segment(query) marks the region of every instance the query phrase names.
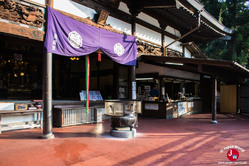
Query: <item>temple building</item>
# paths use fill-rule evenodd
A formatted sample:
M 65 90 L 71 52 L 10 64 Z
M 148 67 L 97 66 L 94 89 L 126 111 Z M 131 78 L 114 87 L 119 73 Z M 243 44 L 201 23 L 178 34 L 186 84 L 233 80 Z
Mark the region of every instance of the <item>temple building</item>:
M 210 14 L 205 10 L 204 6 L 196 0 L 142 0 L 47 0 L 0 0 L 0 110 L 14 110 L 19 108 L 20 112 L 37 108 L 40 112 L 33 111 L 29 114 L 13 115 L 9 113 L 2 116 L 2 129 L 9 130 L 24 124 L 28 127 L 34 127 L 42 122 L 42 116 L 37 116 L 43 111 L 43 118 L 50 117 L 50 119 L 43 121 L 45 126 L 52 121 L 50 115 L 54 111 L 53 124 L 59 126 L 73 125 L 96 121 L 90 118 L 97 115 L 90 111 L 89 119 L 77 123 L 77 111 L 68 111 L 67 115 L 74 118 L 74 122 L 63 123 L 61 119 L 67 105 L 75 105 L 75 110 L 80 110 L 87 102 L 79 95 L 85 91 L 88 83 L 90 92 L 101 94 L 99 99 L 94 98 L 90 99 L 90 106 L 98 106 L 97 113 L 101 115 L 101 121 L 105 116 L 104 100 L 110 99 L 127 100 L 141 100 L 142 116 L 146 116 L 166 119 L 175 118 L 183 115 L 208 111 L 213 113 L 213 119 L 215 123 L 217 109 L 221 111 L 232 108 L 228 111 L 236 113 L 240 108 L 238 96 L 240 90 L 239 86 L 249 75 L 249 70 L 235 62 L 208 59 L 202 51 L 198 48 L 197 44 L 214 40 L 229 40 L 232 30 L 221 24 Z M 63 28 L 74 27 L 78 24 L 80 28 L 73 30 L 66 37 L 62 37 L 63 30 L 54 30 L 49 35 L 52 25 L 57 24 Z M 74 50 L 67 50 L 66 46 L 61 44 L 63 38 L 67 39 L 66 44 L 73 46 Z M 233 103 L 229 102 L 228 98 L 219 95 L 229 94 L 233 93 Z M 51 126 L 46 126 L 43 135 L 50 134 Z M 114 40 L 118 41 L 115 46 L 111 46 Z M 89 71 L 85 70 L 87 62 L 89 66 Z M 76 52 L 78 48 L 85 52 Z M 43 104 L 43 110 L 38 105 Z M 54 19 L 52 23 L 48 18 Z M 83 35 L 77 31 L 82 30 Z M 89 61 L 84 57 L 88 55 Z M 122 42 L 128 45 L 123 46 Z M 48 43 L 47 47 L 43 47 Z

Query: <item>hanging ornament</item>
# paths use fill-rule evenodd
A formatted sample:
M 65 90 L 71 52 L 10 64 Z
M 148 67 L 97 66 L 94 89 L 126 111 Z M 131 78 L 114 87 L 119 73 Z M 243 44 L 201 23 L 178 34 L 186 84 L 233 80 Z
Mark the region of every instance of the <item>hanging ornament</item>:
M 98 52 L 98 60 L 100 63 L 101 59 L 101 54 L 104 52 L 101 52 L 101 49 L 98 49 L 97 54 Z

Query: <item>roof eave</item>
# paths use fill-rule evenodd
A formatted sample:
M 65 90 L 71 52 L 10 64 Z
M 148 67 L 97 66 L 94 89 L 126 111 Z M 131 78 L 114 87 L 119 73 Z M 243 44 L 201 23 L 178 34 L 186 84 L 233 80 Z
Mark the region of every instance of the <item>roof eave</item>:
M 233 33 L 233 30 L 232 30 L 228 28 L 222 24 L 209 13 L 204 9 L 204 5 L 199 2 L 198 2 L 195 0 L 184 0 L 186 3 L 186 1 L 194 8 L 198 11 L 202 11 L 201 14 L 201 16 L 205 18 L 208 22 L 205 22 L 214 29 L 215 29 L 224 33 L 224 34 L 228 34 L 228 35 Z M 184 6 L 182 7 L 186 8 L 186 6 Z M 177 1 L 181 1 L 183 0 L 179 0 Z

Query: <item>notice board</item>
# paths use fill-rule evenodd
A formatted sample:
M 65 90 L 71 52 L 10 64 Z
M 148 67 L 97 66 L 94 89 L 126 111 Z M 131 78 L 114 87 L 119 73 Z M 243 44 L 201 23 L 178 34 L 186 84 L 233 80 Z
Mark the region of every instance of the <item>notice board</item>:
M 102 96 L 100 92 L 101 91 L 89 91 L 89 100 L 93 101 L 102 100 L 103 100 Z M 86 101 L 86 91 L 81 91 L 80 94 L 80 100 L 82 101 Z

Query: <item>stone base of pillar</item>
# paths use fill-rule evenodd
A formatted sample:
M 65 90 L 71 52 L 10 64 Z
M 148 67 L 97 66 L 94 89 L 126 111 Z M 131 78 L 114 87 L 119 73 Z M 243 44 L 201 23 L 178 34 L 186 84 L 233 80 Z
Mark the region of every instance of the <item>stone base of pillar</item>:
M 55 136 L 51 133 L 45 135 L 44 136 L 43 134 L 42 139 L 53 139 L 54 137 Z
M 217 124 L 219 122 L 215 120 L 212 120 L 211 123 L 213 124 Z

